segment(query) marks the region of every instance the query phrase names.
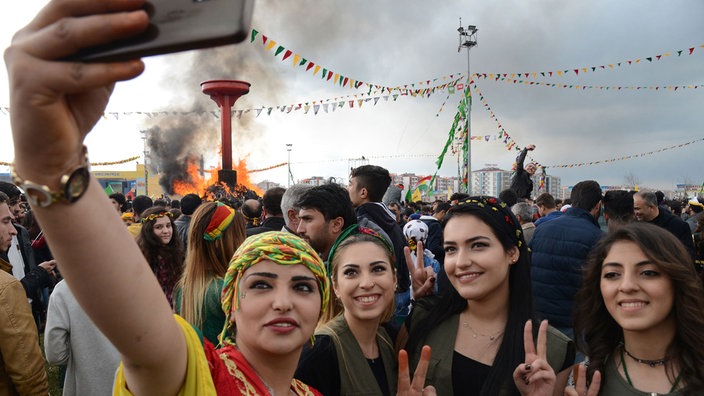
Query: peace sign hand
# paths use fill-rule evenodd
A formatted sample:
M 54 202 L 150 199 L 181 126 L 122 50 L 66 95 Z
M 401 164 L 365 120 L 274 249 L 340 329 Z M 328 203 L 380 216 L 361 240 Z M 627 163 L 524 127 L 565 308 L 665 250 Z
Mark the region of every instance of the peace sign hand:
M 408 356 L 406 350 L 400 350 L 398 356 L 398 387 L 397 396 L 436 396 L 436 389 L 432 386 L 424 387 L 428 367 L 431 355 L 431 349 L 428 345 L 422 347 L 421 357 L 416 368 L 412 382 L 410 380 Z
M 532 325 L 532 321 L 528 320 L 525 325 L 524 332 L 525 363 L 520 364 L 514 371 L 513 376 L 514 382 L 522 395 L 539 396 L 547 396 L 553 394 L 556 382 L 556 375 L 554 371 L 547 362 L 547 334 L 548 322 L 545 320 L 541 322 L 538 334 L 537 345 L 537 351 L 533 340 Z
M 597 396 L 600 390 L 601 374 L 597 369 L 592 376 L 591 384 L 587 387 L 587 375 L 586 377 L 587 367 L 583 364 L 579 364 L 576 379 L 576 383 L 574 387 L 566 387 L 564 391 L 564 396 Z
M 423 242 L 419 241 L 417 242 L 416 255 L 417 259 L 415 263 L 414 261 L 409 247 L 404 247 L 404 254 L 406 259 L 406 263 L 412 280 L 413 298 L 415 299 L 432 294 L 433 292 L 436 279 L 436 275 L 432 268 L 433 267 L 424 267 L 424 258 L 423 254 L 424 250 Z

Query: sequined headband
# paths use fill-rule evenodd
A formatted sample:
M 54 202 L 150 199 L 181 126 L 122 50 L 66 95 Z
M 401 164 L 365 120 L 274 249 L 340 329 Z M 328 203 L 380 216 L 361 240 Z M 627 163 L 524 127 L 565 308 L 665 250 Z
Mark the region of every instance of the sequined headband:
M 507 204 L 493 197 L 477 196 L 475 197 L 471 197 L 461 201 L 450 209 L 450 212 L 460 211 L 462 207 L 471 206 L 479 207 L 489 213 L 495 218 L 501 218 L 500 220 L 511 226 L 514 229 L 516 241 L 519 248 L 523 245 L 522 230 L 521 226 L 514 219 Z
M 204 233 L 203 238 L 209 241 L 214 241 L 220 239 L 224 231 L 231 225 L 235 215 L 235 210 L 221 202 L 217 202 L 216 208 Z
M 243 274 L 246 270 L 263 260 L 270 260 L 281 265 L 292 265 L 301 264 L 306 266 L 313 274 L 317 282 L 322 303 L 319 318 L 324 316 L 330 297 L 330 282 L 323 262 L 314 250 L 306 241 L 295 235 L 285 232 L 273 231 L 254 235 L 246 239 L 237 250 L 229 264 L 228 270 L 225 276 L 221 300 L 222 308 L 229 319 L 233 311 L 239 310 L 240 298 L 239 284 Z M 225 325 L 219 337 L 221 344 L 234 344 L 227 336 L 233 324 L 227 319 Z
M 376 231 L 370 228 L 360 226 L 357 224 L 353 224 L 345 229 L 337 238 L 328 255 L 328 259 L 326 263 L 326 268 L 329 274 L 330 272 L 330 267 L 334 256 L 339 246 L 344 240 L 353 235 L 362 234 L 369 235 L 378 238 L 392 255 L 394 254 L 394 250 L 390 242 L 383 236 Z
M 157 218 L 161 218 L 165 216 L 172 217 L 174 217 L 172 213 L 168 211 L 162 211 L 160 212 L 151 214 L 141 219 L 142 223 L 146 223 L 147 222 L 156 220 Z

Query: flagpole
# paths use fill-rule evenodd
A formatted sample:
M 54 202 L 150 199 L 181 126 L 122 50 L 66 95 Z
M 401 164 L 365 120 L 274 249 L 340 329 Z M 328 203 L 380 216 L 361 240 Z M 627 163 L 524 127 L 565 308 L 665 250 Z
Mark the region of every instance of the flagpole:
M 478 30 L 476 26 L 472 25 L 468 25 L 466 29 L 462 26 L 461 17 L 460 19 L 460 27 L 457 29 L 459 33 L 459 41 L 458 52 L 460 52 L 462 48 L 467 48 L 467 81 L 465 95 L 465 100 L 468 101 L 466 109 L 466 145 L 467 143 L 466 158 L 467 179 L 466 192 L 470 195 L 472 195 L 471 151 L 471 105 L 472 103 L 470 81 L 471 83 L 470 60 L 470 49 L 477 45 L 477 34 Z

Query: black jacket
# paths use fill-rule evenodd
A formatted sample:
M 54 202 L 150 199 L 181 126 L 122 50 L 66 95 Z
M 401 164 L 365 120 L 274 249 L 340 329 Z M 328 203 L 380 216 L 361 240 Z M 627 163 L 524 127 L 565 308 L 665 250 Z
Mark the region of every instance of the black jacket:
M 281 231 L 285 224 L 285 219 L 282 217 L 267 217 L 260 226 L 247 229 L 246 234 L 248 237 L 254 235 L 265 232 L 272 231 Z
M 524 170 L 524 161 L 528 151 L 525 147 L 520 153 L 517 159 L 516 170 L 511 183 L 511 188 L 517 195 L 519 199 L 530 199 L 533 188 L 533 182 L 530 175 Z

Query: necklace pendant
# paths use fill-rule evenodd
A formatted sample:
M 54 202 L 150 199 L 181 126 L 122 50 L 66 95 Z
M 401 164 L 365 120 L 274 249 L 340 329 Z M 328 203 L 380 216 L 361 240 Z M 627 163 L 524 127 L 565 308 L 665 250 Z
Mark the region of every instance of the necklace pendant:
M 495 340 L 495 336 L 490 336 L 490 341 L 491 341 Z

